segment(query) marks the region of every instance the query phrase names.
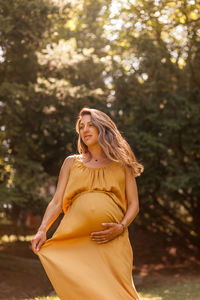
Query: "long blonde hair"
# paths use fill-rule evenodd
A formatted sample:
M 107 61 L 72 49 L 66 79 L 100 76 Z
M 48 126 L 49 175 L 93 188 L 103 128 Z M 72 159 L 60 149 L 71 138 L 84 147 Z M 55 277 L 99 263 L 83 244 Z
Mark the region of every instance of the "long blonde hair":
M 98 140 L 99 144 L 107 157 L 108 158 L 113 161 L 119 162 L 123 165 L 129 167 L 134 177 L 140 176 L 144 169 L 143 165 L 137 162 L 136 158 L 131 148 L 127 142 L 122 136 L 117 128 L 115 124 L 108 115 L 101 111 L 96 109 L 92 109 L 85 106 L 79 113 L 78 119 L 76 123 L 76 131 L 79 135 L 78 140 L 77 147 L 79 154 L 85 154 L 89 152 L 87 145 L 83 141 L 80 136 L 80 127 L 79 129 L 81 118 L 82 120 L 83 115 L 91 115 L 91 121 L 95 127 L 99 130 L 99 135 Z

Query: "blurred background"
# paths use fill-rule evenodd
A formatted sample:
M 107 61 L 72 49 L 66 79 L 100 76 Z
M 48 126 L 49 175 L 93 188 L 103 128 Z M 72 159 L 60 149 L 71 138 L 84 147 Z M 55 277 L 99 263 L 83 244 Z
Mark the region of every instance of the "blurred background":
M 74 128 L 78 113 L 83 106 L 99 109 L 110 115 L 132 148 L 137 158 L 144 166 L 144 172 L 137 180 L 140 202 L 140 213 L 130 227 L 129 232 L 134 254 L 133 276 L 137 290 L 143 299 L 195 300 L 200 299 L 200 239 L 199 235 L 200 223 L 200 206 L 199 202 L 200 182 L 199 146 L 200 108 L 200 3 L 194 0 L 170 1 L 150 0 L 146 1 L 140 0 L 0 0 L 0 187 L 0 299 L 59 299 L 53 294 L 53 289 L 36 255 L 31 252 L 30 241 L 39 226 L 46 207 L 54 194 L 61 165 L 66 156 L 77 152 L 76 148 L 77 136 Z M 50 238 L 63 215 L 61 215 L 47 233 Z

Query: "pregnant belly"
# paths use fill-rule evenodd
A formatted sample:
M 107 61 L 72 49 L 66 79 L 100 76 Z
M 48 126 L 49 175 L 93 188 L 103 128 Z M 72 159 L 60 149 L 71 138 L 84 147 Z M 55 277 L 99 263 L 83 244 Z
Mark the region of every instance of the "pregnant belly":
M 76 237 L 88 235 L 92 232 L 102 230 L 106 228 L 100 223 L 107 222 L 120 222 L 123 217 L 123 212 L 109 195 L 105 193 L 101 192 L 89 192 L 87 193 L 82 193 L 76 197 L 66 213 L 63 218 L 61 222 L 55 235 L 59 234 L 58 235 L 62 232 L 68 235 Z

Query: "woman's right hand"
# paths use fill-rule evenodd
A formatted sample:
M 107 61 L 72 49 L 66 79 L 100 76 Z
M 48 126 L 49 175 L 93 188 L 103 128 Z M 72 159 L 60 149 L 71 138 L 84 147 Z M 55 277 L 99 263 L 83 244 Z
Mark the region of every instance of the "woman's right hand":
M 46 240 L 46 232 L 43 230 L 39 230 L 41 231 L 38 231 L 31 241 L 31 246 L 34 253 L 37 254 L 37 253 L 42 245 L 43 245 Z

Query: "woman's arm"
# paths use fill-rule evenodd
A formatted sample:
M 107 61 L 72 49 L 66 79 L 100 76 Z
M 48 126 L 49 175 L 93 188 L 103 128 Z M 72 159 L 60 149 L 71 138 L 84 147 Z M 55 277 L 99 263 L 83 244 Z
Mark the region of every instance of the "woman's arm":
M 105 230 L 100 231 L 91 233 L 91 239 L 97 242 L 98 243 L 105 243 L 113 239 L 119 235 L 130 225 L 137 215 L 139 211 L 139 204 L 137 187 L 135 179 L 131 173 L 130 169 L 127 166 L 125 169 L 125 185 L 127 204 L 127 209 L 125 214 L 120 224 L 111 222 L 109 223 L 102 223 L 103 226 L 105 226 Z
M 138 192 L 135 178 L 133 176 L 131 173 L 130 169 L 127 167 L 125 168 L 126 180 L 126 193 L 127 205 L 127 209 L 126 213 L 120 223 L 124 225 L 124 228 L 127 228 L 133 221 L 139 212 L 139 207 Z
M 64 161 L 60 170 L 56 191 L 52 199 L 48 205 L 47 207 L 40 226 L 36 234 L 32 240 L 31 241 L 32 246 L 32 250 L 36 253 L 44 242 L 45 242 L 46 238 L 46 232 L 62 211 L 62 204 L 65 188 L 67 184 L 70 172 L 71 166 L 73 161 L 73 157 L 69 155 Z

